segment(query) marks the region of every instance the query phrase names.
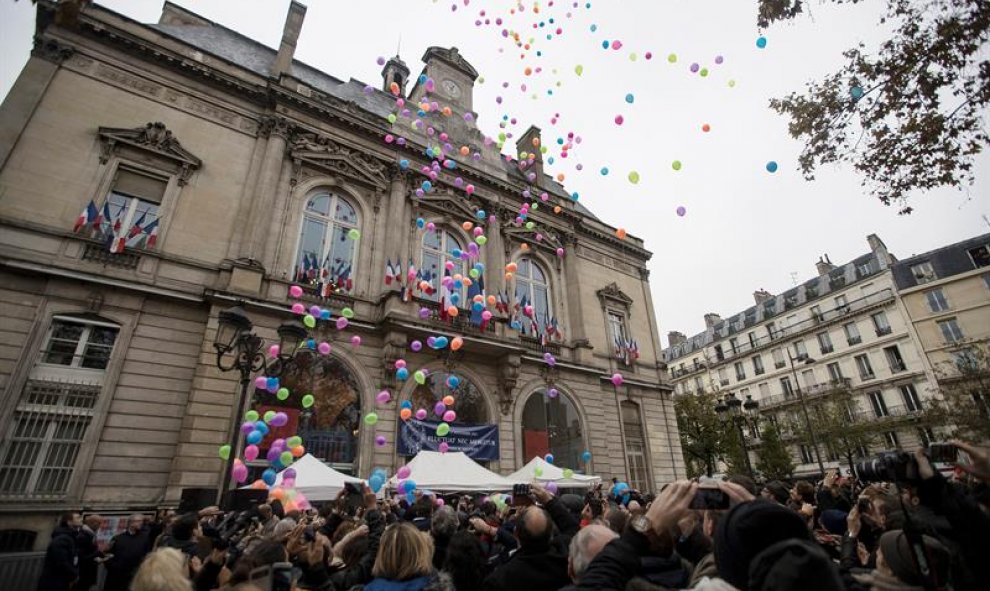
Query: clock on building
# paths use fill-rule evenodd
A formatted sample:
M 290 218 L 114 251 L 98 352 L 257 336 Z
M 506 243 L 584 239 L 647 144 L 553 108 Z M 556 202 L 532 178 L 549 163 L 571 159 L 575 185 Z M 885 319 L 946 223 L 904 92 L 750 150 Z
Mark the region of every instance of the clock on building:
M 450 97 L 456 99 L 460 97 L 461 93 L 461 89 L 454 81 L 449 79 L 446 79 L 442 81 L 441 85 L 445 93 Z

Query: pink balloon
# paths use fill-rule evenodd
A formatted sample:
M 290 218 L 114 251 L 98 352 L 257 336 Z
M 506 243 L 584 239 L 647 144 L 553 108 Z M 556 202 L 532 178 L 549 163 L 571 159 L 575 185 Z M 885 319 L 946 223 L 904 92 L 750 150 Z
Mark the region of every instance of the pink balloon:
M 620 373 L 616 373 L 611 376 L 611 381 L 615 387 L 621 386 L 624 381 L 623 377 Z
M 391 394 L 386 390 L 381 390 L 376 396 L 376 402 L 379 404 L 387 404 L 391 398 Z
M 427 416 L 427 411 L 421 408 L 416 411 L 415 415 L 418 420 L 424 420 Z
M 289 288 L 289 295 L 294 298 L 298 298 L 302 296 L 303 292 L 302 288 L 298 285 L 294 285 Z
M 331 351 L 331 347 L 330 343 L 323 341 L 318 346 L 318 350 L 321 355 L 328 355 Z
M 342 316 L 337 318 L 336 323 L 336 328 L 339 330 L 344 330 L 348 325 L 348 319 Z
M 350 340 L 352 345 L 356 347 L 360 346 L 362 341 L 361 342 L 361 337 L 358 335 L 353 335 Z
M 404 465 L 397 470 L 396 477 L 399 479 L 403 480 L 407 479 L 410 475 L 411 471 L 409 467 Z
M 456 421 L 456 412 L 452 410 L 447 410 L 443 415 L 443 421 L 449 423 Z
M 396 369 L 400 369 L 405 367 L 407 366 L 407 362 L 403 359 L 399 359 L 395 361 L 394 366 Z
M 440 507 L 444 506 L 445 502 L 443 498 L 437 498 L 436 500 L 436 504 L 439 508 Z
M 267 389 L 267 378 L 264 376 L 260 376 L 255 379 L 255 385 L 256 389 Z
M 293 304 L 291 309 L 294 314 L 301 315 L 305 314 L 305 307 L 302 303 L 298 303 Z
M 280 347 L 277 343 L 270 346 L 268 351 L 269 357 L 274 358 L 278 357 L 280 351 Z
M 449 449 L 449 445 L 448 443 L 444 441 L 439 444 L 438 449 L 440 453 L 446 453 Z
M 246 460 L 251 461 L 255 460 L 258 456 L 259 452 L 259 448 L 255 445 L 247 445 L 244 451 L 244 456 Z

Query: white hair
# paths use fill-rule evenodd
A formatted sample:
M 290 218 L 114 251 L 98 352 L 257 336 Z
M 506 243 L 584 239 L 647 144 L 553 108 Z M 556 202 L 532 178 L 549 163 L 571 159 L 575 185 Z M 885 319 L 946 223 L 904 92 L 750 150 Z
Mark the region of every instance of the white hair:
M 569 556 L 571 560 L 572 570 L 575 581 L 579 581 L 590 563 L 604 547 L 608 543 L 620 535 L 603 525 L 591 524 L 581 529 L 572 539 L 569 546 Z

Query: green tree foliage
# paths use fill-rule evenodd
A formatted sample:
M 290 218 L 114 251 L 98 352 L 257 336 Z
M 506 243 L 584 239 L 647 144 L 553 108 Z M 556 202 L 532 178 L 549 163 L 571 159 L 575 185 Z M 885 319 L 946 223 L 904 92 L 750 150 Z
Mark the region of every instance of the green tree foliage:
M 795 466 L 790 452 L 781 439 L 777 427 L 771 422 L 767 421 L 761 431 L 761 443 L 758 453 L 758 458 L 755 466 L 756 470 L 768 480 L 782 480 L 789 479 L 793 473 Z
M 723 428 L 715 411 L 716 396 L 710 392 L 694 395 L 683 395 L 675 398 L 674 403 L 682 447 L 689 474 L 693 477 L 704 474 L 711 475 L 715 470 L 715 460 L 721 456 L 722 448 Z
M 823 461 L 827 461 L 829 449 L 852 470 L 855 459 L 860 456 L 860 450 L 868 450 L 879 442 L 881 432 L 891 428 L 870 419 L 865 412 L 860 411 L 852 391 L 847 388 L 835 390 L 820 398 L 808 401 L 809 413 Z M 807 446 L 811 444 L 804 421 L 795 426 L 794 431 Z
M 739 434 L 738 429 L 734 424 L 727 422 L 723 428 L 723 438 L 720 457 L 725 464 L 727 473 L 744 475 L 748 474 L 748 468 L 745 454 Z
M 968 345 L 956 352 L 956 360 L 935 368 L 938 385 L 934 399 L 925 401 L 923 420 L 926 425 L 948 436 L 978 443 L 990 443 L 990 342 L 980 341 Z
M 974 180 L 973 163 L 990 142 L 986 120 L 990 96 L 990 61 L 987 54 L 990 41 L 990 3 L 986 0 L 872 0 L 887 3 L 878 27 L 893 29 L 889 38 L 873 49 L 861 44 L 844 52 L 846 63 L 841 69 L 807 85 L 805 91 L 771 100 L 770 108 L 790 118 L 789 132 L 806 143 L 798 162 L 805 177 L 812 180 L 819 166 L 849 162 L 863 177 L 863 183 L 883 204 L 899 206 L 901 215 L 913 211 L 907 202 L 912 191 L 971 185 Z M 763 28 L 775 22 L 795 18 L 808 8 L 808 0 L 759 0 L 758 23 Z M 821 0 L 836 4 L 855 4 L 864 0 Z

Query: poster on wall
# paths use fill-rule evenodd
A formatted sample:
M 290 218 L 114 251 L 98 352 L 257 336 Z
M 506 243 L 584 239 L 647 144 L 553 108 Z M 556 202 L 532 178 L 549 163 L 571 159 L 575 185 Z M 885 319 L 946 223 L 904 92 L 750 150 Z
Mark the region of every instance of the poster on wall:
M 469 457 L 477 461 L 494 461 L 499 459 L 499 437 L 498 426 L 493 424 L 450 424 L 450 433 L 442 437 L 435 435 L 439 421 L 422 421 L 411 419 L 400 423 L 397 450 L 398 454 L 404 456 L 415 456 L 420 450 L 438 451 L 441 442 L 446 442 L 452 452 L 462 451 Z

